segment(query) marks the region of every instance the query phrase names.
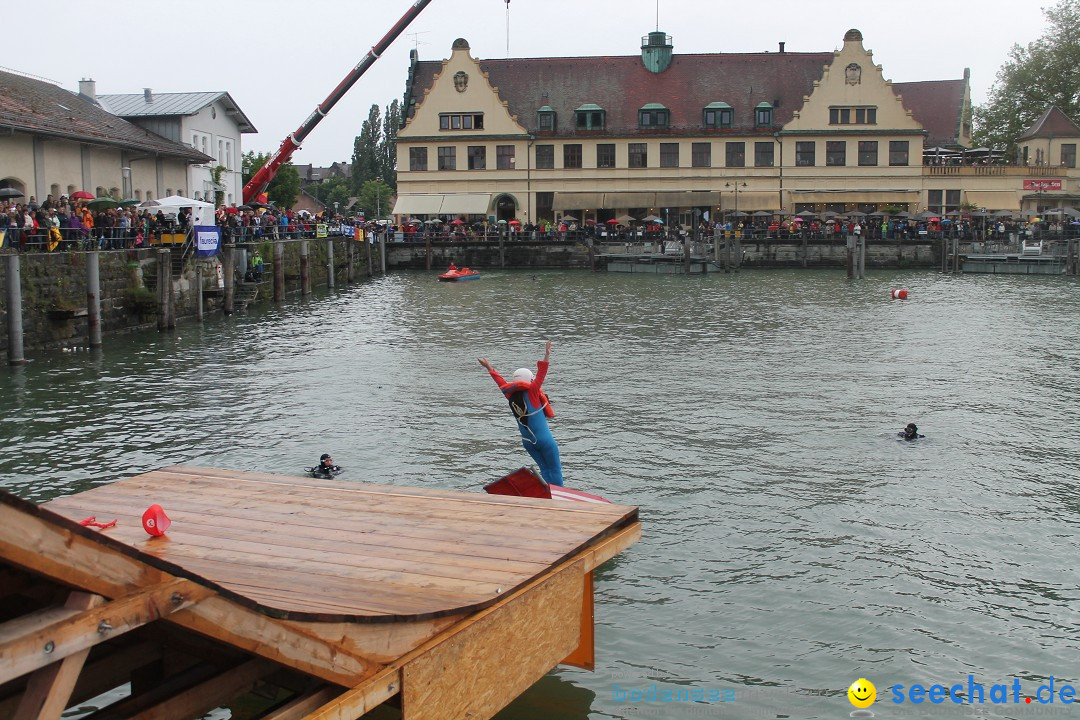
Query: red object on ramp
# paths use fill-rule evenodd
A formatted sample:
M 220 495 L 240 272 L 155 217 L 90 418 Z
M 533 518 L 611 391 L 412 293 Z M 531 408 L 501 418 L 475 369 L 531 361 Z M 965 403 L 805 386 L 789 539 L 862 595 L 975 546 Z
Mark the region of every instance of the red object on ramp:
M 484 490 L 490 494 L 548 499 L 572 500 L 581 502 L 608 503 L 611 502 L 599 496 L 568 488 L 550 485 L 528 468 L 521 468 L 512 473 L 484 486 Z
M 166 531 L 171 525 L 171 521 L 168 517 L 163 509 L 160 505 L 154 504 L 149 507 L 144 513 L 142 517 L 142 523 L 145 531 L 152 536 L 159 536 L 164 535 Z

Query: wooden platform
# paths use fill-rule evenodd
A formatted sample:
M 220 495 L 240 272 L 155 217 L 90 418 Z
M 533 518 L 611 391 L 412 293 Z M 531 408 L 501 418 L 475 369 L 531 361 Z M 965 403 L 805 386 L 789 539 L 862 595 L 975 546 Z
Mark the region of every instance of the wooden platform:
M 592 570 L 640 537 L 636 508 L 178 467 L 169 467 L 37 506 L 0 493 L 0 622 L 0 717 L 54 717 L 95 689 L 131 682 L 131 695 L 106 717 L 140 717 L 132 707 L 153 707 L 152 718 L 194 718 L 261 683 L 274 686 L 277 700 L 255 718 L 356 718 L 386 700 L 398 701 L 405 719 L 488 718 L 560 661 L 592 666 Z M 166 535 L 152 539 L 141 527 L 141 514 L 156 502 L 173 521 Z M 77 522 L 91 516 L 118 524 L 108 529 L 83 528 Z

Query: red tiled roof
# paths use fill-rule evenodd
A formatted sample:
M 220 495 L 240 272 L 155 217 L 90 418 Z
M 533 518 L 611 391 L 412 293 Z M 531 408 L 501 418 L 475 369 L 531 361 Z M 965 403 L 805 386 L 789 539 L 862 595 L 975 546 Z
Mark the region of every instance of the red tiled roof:
M 1080 137 L 1080 128 L 1061 110 L 1055 106 L 1050 106 L 1017 140 L 1022 140 L 1037 137 Z
M 639 135 L 638 110 L 648 103 L 660 103 L 671 111 L 671 130 L 654 131 L 659 135 L 702 134 L 702 109 L 712 102 L 726 102 L 736 110 L 732 130 L 716 130 L 717 134 L 754 132 L 755 126 L 754 108 L 763 101 L 774 105 L 774 131 L 790 121 L 834 57 L 833 53 L 784 53 L 771 53 L 674 55 L 670 67 L 659 75 L 646 69 L 639 56 L 624 56 L 482 60 L 477 61 L 519 122 L 531 133 L 537 133 L 537 110 L 546 104 L 556 111 L 558 136 L 575 136 L 574 110 L 587 103 L 594 103 L 606 111 L 604 135 Z M 964 99 L 965 80 L 956 80 L 893 84 L 917 120 L 928 130 L 933 142 L 956 141 Z M 441 61 L 418 61 L 410 97 L 419 104 L 442 66 Z
M 212 158 L 185 145 L 174 142 L 115 116 L 87 99 L 51 83 L 11 73 L 0 71 L 0 126 L 10 127 L 16 132 L 25 132 L 89 143 L 133 149 L 161 154 L 197 162 L 209 162 Z
M 902 96 L 904 108 L 912 111 L 914 118 L 929 132 L 925 142 L 929 147 L 938 146 L 957 145 L 960 134 L 966 87 L 965 79 L 926 81 L 899 83 L 893 83 L 894 92 Z

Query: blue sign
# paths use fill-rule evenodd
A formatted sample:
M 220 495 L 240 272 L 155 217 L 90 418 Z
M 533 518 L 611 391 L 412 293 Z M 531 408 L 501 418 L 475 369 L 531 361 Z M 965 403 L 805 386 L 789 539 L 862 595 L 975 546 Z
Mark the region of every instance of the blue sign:
M 217 226 L 195 226 L 194 230 L 197 253 L 198 257 L 208 257 L 218 255 L 220 251 L 221 241 L 221 229 Z

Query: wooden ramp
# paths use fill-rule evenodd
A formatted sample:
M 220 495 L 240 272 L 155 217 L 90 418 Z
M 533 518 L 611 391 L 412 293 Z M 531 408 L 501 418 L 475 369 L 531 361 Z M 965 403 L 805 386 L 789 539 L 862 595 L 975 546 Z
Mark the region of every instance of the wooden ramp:
M 490 717 L 559 662 L 592 666 L 592 570 L 640 538 L 637 508 L 344 482 L 171 466 L 38 506 L 0 494 L 0 718 L 46 718 L 129 681 L 132 691 L 90 718 L 194 718 L 227 703 L 237 718 L 356 718 L 389 700 L 406 720 Z M 164 537 L 150 537 L 142 528 L 141 515 L 153 503 L 161 506 L 173 522 Z M 103 530 L 79 525 L 90 516 L 117 525 Z M 243 712 L 230 704 L 242 696 Z

